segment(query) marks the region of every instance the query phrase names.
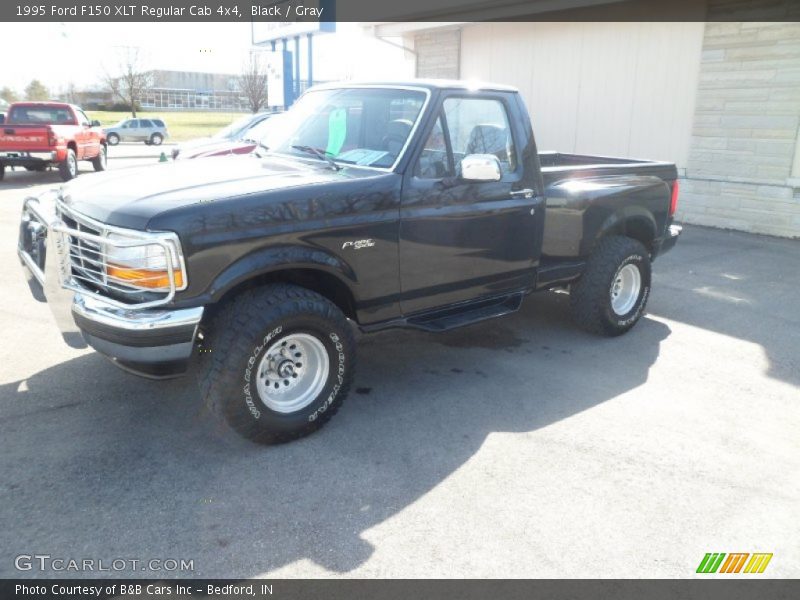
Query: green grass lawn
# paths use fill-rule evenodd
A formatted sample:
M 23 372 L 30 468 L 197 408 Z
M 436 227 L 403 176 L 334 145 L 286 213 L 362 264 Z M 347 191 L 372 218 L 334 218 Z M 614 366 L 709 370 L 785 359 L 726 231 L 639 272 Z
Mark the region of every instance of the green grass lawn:
M 188 140 L 193 138 L 209 136 L 234 121 L 244 116 L 246 113 L 206 112 L 177 112 L 166 111 L 162 112 L 138 112 L 136 116 L 141 118 L 158 117 L 162 118 L 167 125 L 170 135 L 169 142 L 178 142 Z M 96 111 L 86 111 L 90 119 L 98 119 L 103 126 L 111 126 L 124 119 L 131 117 L 130 113 L 126 112 Z

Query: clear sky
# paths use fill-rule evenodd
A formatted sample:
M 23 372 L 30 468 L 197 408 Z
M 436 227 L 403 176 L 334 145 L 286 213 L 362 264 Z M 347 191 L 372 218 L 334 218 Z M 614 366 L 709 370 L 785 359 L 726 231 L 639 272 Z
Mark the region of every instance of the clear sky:
M 4 59 L 0 75 L 0 88 L 8 85 L 20 92 L 34 78 L 38 78 L 56 94 L 72 82 L 80 89 L 101 82 L 105 71 L 114 74 L 125 45 L 139 47 L 145 68 L 228 73 L 238 73 L 251 47 L 251 23 L 221 23 L 0 23 L 0 54 Z M 373 70 L 385 77 L 387 67 L 398 63 L 402 51 L 371 39 L 365 42 L 359 27 L 352 23 L 339 23 L 336 34 L 322 34 L 315 37 L 315 80 L 329 80 L 370 75 Z M 301 75 L 305 77 L 305 40 L 301 44 Z M 355 50 L 354 45 L 369 43 L 372 51 Z
M 145 61 L 153 68 L 237 73 L 250 46 L 250 27 L 249 23 L 47 23 L 1 23 L 0 28 L 0 55 L 5 57 L 0 80 L 0 87 L 8 85 L 21 91 L 32 78 L 37 78 L 55 90 L 71 82 L 80 88 L 101 81 L 104 68 L 113 72 L 119 60 L 121 46 L 138 46 Z

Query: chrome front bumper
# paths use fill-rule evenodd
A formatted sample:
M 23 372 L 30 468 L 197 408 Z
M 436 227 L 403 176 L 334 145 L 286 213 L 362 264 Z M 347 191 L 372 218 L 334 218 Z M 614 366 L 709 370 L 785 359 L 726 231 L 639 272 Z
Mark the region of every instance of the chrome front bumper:
M 161 378 L 178 375 L 185 371 L 193 350 L 197 330 L 204 311 L 203 307 L 170 310 L 164 307 L 140 309 L 121 308 L 118 302 L 108 302 L 101 296 L 88 290 L 81 292 L 65 286 L 65 281 L 69 281 L 71 267 L 68 246 L 61 231 L 64 227 L 48 198 L 31 199 L 25 201 L 19 239 L 18 252 L 34 297 L 38 300 L 47 302 L 67 343 L 74 347 L 83 347 L 87 344 L 108 357 L 120 367 L 147 377 Z

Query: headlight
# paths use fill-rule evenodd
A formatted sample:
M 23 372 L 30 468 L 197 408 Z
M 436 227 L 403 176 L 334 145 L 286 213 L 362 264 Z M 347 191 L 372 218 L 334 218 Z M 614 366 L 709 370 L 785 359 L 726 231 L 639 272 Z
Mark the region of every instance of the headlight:
M 173 276 L 176 289 L 184 289 L 184 276 L 178 256 L 178 249 L 169 242 L 165 242 L 170 251 L 162 244 L 151 244 L 143 243 L 141 238 L 130 237 L 116 233 L 109 233 L 107 237 L 111 241 L 118 242 L 118 245 L 107 244 L 105 252 L 106 256 L 106 272 L 109 279 L 126 285 L 150 289 L 170 289 L 170 283 L 168 261 L 171 261 Z M 125 245 L 129 243 L 137 245 Z

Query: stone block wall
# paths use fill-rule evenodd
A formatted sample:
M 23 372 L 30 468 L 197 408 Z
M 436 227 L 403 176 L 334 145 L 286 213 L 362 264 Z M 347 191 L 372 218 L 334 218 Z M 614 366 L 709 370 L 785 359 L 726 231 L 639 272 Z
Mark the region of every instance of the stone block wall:
M 432 31 L 416 34 L 414 44 L 417 55 L 417 61 L 416 76 L 420 78 L 431 78 L 458 79 L 460 75 L 460 54 L 461 32 L 457 30 Z
M 800 22 L 706 22 L 689 157 L 682 189 L 678 218 L 685 222 L 790 237 L 800 237 L 800 165 L 798 131 L 800 124 Z M 740 0 L 716 0 L 711 2 L 710 11 L 741 7 L 747 3 Z

